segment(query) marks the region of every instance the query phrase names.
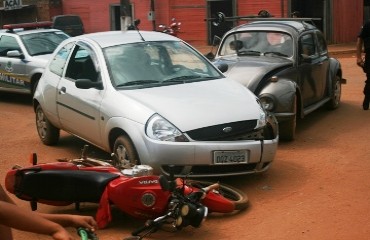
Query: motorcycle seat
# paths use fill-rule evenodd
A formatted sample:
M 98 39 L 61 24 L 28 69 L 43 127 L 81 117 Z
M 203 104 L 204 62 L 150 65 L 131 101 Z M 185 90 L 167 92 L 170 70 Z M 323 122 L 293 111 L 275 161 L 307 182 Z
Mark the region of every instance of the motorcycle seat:
M 15 189 L 15 193 L 19 198 L 28 199 L 30 198 L 35 201 L 41 200 L 52 201 L 81 202 L 94 202 L 98 203 L 103 192 L 107 184 L 111 181 L 119 177 L 121 175 L 106 172 L 86 171 L 64 170 L 44 170 L 42 171 L 28 171 L 30 172 L 21 171 L 17 178 L 14 189 Z

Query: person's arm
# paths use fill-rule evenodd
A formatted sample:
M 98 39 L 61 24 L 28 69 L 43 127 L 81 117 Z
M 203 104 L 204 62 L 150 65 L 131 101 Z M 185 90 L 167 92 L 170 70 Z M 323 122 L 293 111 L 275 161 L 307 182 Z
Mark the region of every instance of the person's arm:
M 358 66 L 363 67 L 362 51 L 363 47 L 363 42 L 362 38 L 358 37 L 357 39 L 356 48 L 356 62 Z
M 85 216 L 66 214 L 54 214 L 38 213 L 38 215 L 44 218 L 59 224 L 65 227 L 74 227 L 78 228 L 79 227 L 83 227 L 93 231 L 97 228 L 97 224 L 93 217 L 89 216 Z
M 72 240 L 73 238 L 62 226 L 41 216 L 38 214 L 29 210 L 25 210 L 20 208 L 13 204 L 6 202 L 0 201 L 0 224 L 16 229 L 24 231 L 30 232 L 52 236 L 54 240 Z

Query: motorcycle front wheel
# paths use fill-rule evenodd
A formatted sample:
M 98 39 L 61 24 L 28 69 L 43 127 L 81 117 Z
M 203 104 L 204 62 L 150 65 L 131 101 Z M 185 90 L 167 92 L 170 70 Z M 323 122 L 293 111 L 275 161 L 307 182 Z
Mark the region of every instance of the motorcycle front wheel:
M 220 186 L 218 190 L 217 189 L 217 194 L 219 194 L 229 201 L 233 206 L 230 210 L 230 212 L 243 210 L 247 208 L 249 204 L 249 200 L 246 194 L 240 190 L 236 188 L 229 185 L 223 184 L 220 183 Z M 200 189 L 211 185 L 215 183 L 199 180 L 187 180 L 187 185 Z M 218 211 L 217 207 L 212 210 L 215 212 L 226 212 L 223 210 Z M 220 210 L 224 207 L 220 206 Z

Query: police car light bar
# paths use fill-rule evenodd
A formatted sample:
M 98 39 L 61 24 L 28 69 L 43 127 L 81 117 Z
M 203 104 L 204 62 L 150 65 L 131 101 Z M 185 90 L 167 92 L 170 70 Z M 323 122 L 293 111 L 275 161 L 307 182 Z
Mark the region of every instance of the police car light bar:
M 7 29 L 11 31 L 14 29 L 18 28 L 29 29 L 45 28 L 49 28 L 52 26 L 52 22 L 50 21 L 42 21 L 44 22 L 39 22 L 25 23 L 13 24 L 9 24 L 3 25 L 3 29 Z

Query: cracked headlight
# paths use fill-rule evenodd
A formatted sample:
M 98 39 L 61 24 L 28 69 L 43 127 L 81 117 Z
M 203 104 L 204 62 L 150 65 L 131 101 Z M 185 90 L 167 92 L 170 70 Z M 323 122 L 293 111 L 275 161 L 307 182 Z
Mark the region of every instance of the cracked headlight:
M 161 141 L 178 142 L 188 142 L 188 140 L 183 133 L 179 130 L 173 125 L 165 119 L 159 115 L 155 113 L 148 121 L 146 127 L 146 133 L 148 137 L 152 139 Z
M 256 129 L 262 128 L 266 126 L 266 113 L 261 107 L 261 110 L 259 118 L 257 121 Z

